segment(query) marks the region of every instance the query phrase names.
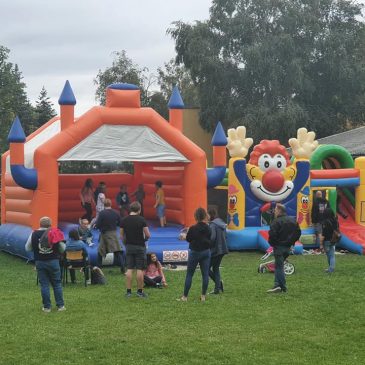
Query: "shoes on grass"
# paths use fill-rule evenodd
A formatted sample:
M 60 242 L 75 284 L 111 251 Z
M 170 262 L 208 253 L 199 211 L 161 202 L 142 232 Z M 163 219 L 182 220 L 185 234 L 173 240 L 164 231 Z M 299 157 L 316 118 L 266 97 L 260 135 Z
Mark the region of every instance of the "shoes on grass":
M 147 298 L 148 296 L 148 294 L 144 292 L 137 292 L 137 297 L 142 298 Z
M 51 308 L 47 308 L 43 307 L 42 310 L 44 313 L 50 313 L 51 312 Z
M 187 302 L 188 298 L 183 296 L 182 297 L 175 299 L 178 301 L 183 302 Z
M 281 287 L 277 286 L 275 287 L 274 287 L 271 289 L 267 290 L 267 293 L 281 293 L 282 291 Z
M 334 271 L 334 269 L 327 269 L 323 271 L 325 271 L 325 273 L 333 273 Z
M 132 297 L 132 293 L 131 292 L 127 292 L 125 295 L 126 298 L 131 298 Z
M 220 291 L 218 290 L 219 291 L 215 290 L 211 292 L 210 291 L 209 295 L 216 295 L 220 294 Z
M 64 306 L 60 306 L 62 307 L 58 307 L 58 312 L 66 311 L 66 307 Z

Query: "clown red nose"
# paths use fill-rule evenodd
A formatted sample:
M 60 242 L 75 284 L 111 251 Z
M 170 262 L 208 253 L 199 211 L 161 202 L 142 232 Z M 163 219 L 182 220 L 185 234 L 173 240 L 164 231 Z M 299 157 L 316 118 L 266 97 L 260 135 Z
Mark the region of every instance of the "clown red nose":
M 263 176 L 262 181 L 264 187 L 267 191 L 274 192 L 278 192 L 283 186 L 285 181 L 283 176 L 280 171 L 275 170 L 271 170 L 266 172 Z

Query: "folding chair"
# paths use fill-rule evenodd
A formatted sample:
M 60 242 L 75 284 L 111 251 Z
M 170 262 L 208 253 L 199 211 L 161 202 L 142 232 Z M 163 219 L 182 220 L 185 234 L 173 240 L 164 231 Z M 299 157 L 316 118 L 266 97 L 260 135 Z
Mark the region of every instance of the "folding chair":
M 83 268 L 84 274 L 84 280 L 85 288 L 87 285 L 86 272 L 89 271 L 90 267 L 85 257 L 84 258 L 84 254 L 83 250 L 80 250 L 76 251 L 65 251 L 65 258 L 63 272 L 63 287 L 68 281 L 68 271 L 71 269 Z M 90 271 L 89 273 L 89 278 L 90 276 Z

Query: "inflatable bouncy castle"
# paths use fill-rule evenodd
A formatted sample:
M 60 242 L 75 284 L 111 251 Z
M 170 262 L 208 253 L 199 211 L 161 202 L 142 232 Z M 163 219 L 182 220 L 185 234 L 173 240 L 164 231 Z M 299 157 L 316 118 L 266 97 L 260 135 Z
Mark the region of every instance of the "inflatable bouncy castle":
M 313 232 L 310 216 L 314 191 L 321 190 L 325 192 L 333 210 L 341 209 L 344 213 L 339 218 L 342 237 L 337 246 L 359 254 L 365 253 L 365 157 L 360 157 L 354 161 L 349 153 L 342 147 L 330 145 L 318 145 L 313 132 L 308 132 L 304 127 L 298 130 L 297 137 L 289 140 L 293 155 L 290 159 L 287 149 L 275 140 L 264 140 L 254 147 L 247 163 L 245 159 L 253 142 L 251 138 L 246 138 L 246 127 L 228 130 L 228 141 L 227 148 L 230 154 L 228 181 L 228 244 L 230 249 L 235 250 L 260 249 L 265 251 L 270 247 L 268 242 L 269 214 L 276 202 L 284 204 L 289 215 L 297 219 L 302 229 L 302 237 L 295 247 L 295 253 L 302 253 L 304 243 L 309 249 L 314 247 L 312 238 Z M 342 203 L 337 205 L 339 195 Z
M 174 256 L 174 261 L 187 261 L 187 243 L 177 239 L 179 230 L 194 223 L 194 211 L 198 206 L 207 207 L 207 186 L 214 186 L 223 178 L 226 167 L 225 141 L 213 147 L 215 153 L 216 167 L 207 171 L 206 166 L 206 155 L 201 149 L 182 134 L 183 102 L 177 87 L 173 92 L 169 104 L 169 122 L 152 109 L 140 106 L 140 90 L 133 84 L 113 84 L 106 89 L 106 106 L 95 106 L 79 118 L 74 118 L 74 108 L 76 100 L 68 80 L 59 99 L 60 116 L 54 118 L 26 138 L 19 119 L 14 121 L 8 137 L 10 148 L 2 157 L 2 172 L 0 248 L 9 252 L 25 257 L 29 257 L 24 249 L 24 245 L 31 231 L 39 227 L 39 219 L 44 216 L 51 217 L 54 226 L 58 226 L 67 234 L 75 225 L 83 214 L 79 194 L 85 180 L 90 177 L 96 182 L 104 181 L 107 186 L 106 196 L 111 198 L 113 202 L 121 184 L 126 184 L 128 192 L 134 191 L 138 184 L 143 184 L 146 194 L 144 205 L 144 214 L 147 219 L 155 219 L 154 199 L 155 181 L 162 180 L 165 193 L 167 221 L 176 226 L 153 232 L 150 249 L 156 251 L 162 260 L 164 250 L 167 256 Z M 63 161 L 133 161 L 133 173 L 101 174 L 60 174 L 59 163 Z M 96 246 L 91 251 L 91 256 L 96 255 Z M 222 135 L 222 127 L 218 125 Z

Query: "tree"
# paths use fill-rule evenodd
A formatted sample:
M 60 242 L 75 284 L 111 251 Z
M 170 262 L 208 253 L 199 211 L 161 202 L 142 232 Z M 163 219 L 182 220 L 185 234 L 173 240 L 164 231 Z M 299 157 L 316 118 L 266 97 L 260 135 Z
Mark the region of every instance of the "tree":
M 105 105 L 105 93 L 107 86 L 113 83 L 130 83 L 139 86 L 141 91 L 141 99 L 142 105 L 147 105 L 149 100 L 148 97 L 148 89 L 151 84 L 151 76 L 146 74 L 148 71 L 147 67 L 141 68 L 129 58 L 124 50 L 120 52 L 114 52 L 114 58 L 111 67 L 107 67 L 104 71 L 100 70 L 94 80 L 94 84 L 97 86 L 96 93 L 96 100 L 100 102 L 102 106 Z
M 158 68 L 158 76 L 157 81 L 160 87 L 161 92 L 166 101 L 166 106 L 173 91 L 173 89 L 176 84 L 178 86 L 183 100 L 186 107 L 199 107 L 199 100 L 197 87 L 195 86 L 191 77 L 187 69 L 182 64 L 178 65 L 173 59 L 164 64 L 164 68 Z
M 47 94 L 47 92 L 44 86 L 43 86 L 40 92 L 40 94 L 36 103 L 35 111 L 36 117 L 34 124 L 35 128 L 36 129 L 40 127 L 52 118 L 57 114 L 54 109 L 51 101 Z
M 362 123 L 365 118 L 365 39 L 364 24 L 361 18 L 361 5 L 345 0 L 213 0 L 209 20 L 190 24 L 176 21 L 168 31 L 175 41 L 176 62 L 185 65 L 198 88 L 201 110 L 201 123 L 208 130 L 213 130 L 217 120 L 222 120 L 226 128 L 243 124 L 247 126 L 249 135 L 257 141 L 263 138 L 277 138 L 284 142 L 293 135 L 298 127 L 305 126 L 317 132 L 318 137 L 341 131 L 349 120 L 355 125 Z
M 24 82 L 22 82 L 22 76 L 17 65 L 8 61 L 9 54 L 10 50 L 0 45 L 0 129 L 0 150 L 3 152 L 8 149 L 7 137 L 12 123 L 16 115 L 18 115 L 22 123 L 25 133 L 28 134 L 32 129 L 34 118 L 34 111 L 27 97 L 25 90 L 26 86 Z

